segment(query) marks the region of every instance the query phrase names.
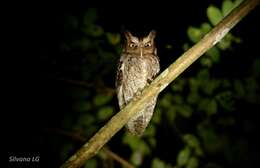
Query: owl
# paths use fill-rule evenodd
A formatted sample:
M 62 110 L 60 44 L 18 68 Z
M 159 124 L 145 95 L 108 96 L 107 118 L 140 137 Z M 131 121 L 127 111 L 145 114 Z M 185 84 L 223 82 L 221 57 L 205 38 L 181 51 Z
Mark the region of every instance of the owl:
M 157 51 L 154 40 L 156 35 L 156 31 L 152 31 L 145 37 L 138 38 L 134 36 L 128 31 L 124 33 L 125 37 L 125 41 L 120 59 L 118 63 L 116 81 L 116 91 L 119 105 L 120 109 L 127 105 L 134 97 L 139 95 L 145 86 L 149 85 L 159 72 L 160 68 L 159 59 L 157 55 Z M 133 117 L 127 122 L 126 127 L 129 132 L 134 135 L 141 136 L 151 119 L 153 114 L 157 99 L 156 95 L 151 101 L 146 103 L 144 108 L 141 110 Z

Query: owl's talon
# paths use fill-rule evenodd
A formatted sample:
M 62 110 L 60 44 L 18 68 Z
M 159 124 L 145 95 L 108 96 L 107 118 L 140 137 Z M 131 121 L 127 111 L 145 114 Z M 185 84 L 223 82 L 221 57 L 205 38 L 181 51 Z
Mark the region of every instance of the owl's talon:
M 138 89 L 133 98 L 133 100 L 136 100 L 140 98 L 142 94 L 142 90 L 140 89 Z

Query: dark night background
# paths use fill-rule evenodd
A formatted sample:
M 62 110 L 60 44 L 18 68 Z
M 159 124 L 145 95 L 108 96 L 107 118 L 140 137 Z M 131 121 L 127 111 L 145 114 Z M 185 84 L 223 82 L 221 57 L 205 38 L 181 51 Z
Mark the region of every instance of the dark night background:
M 65 56 L 60 51 L 60 44 L 67 40 L 68 33 L 64 29 L 64 24 L 67 17 L 72 15 L 81 18 L 89 6 L 87 2 L 83 1 L 71 1 L 53 5 L 47 2 L 36 3 L 29 7 L 17 7 L 20 9 L 14 14 L 8 14 L 8 23 L 11 33 L 10 37 L 7 42 L 11 44 L 6 56 L 9 60 L 4 69 L 7 74 L 7 79 L 4 81 L 8 84 L 4 89 L 6 96 L 7 103 L 3 104 L 7 107 L 2 110 L 3 129 L 5 133 L 4 138 L 7 145 L 3 144 L 6 150 L 7 160 L 12 156 L 40 156 L 40 164 L 20 165 L 18 167 L 36 166 L 49 167 L 58 167 L 62 162 L 59 157 L 59 152 L 52 140 L 53 132 L 48 131 L 49 128 L 61 128 L 65 114 L 70 114 L 72 101 L 67 97 L 68 84 L 55 79 L 55 77 L 61 78 L 72 77 L 79 79 L 76 74 L 71 73 L 63 67 L 70 62 L 74 65 L 78 61 Z M 132 7 L 125 6 L 109 8 L 102 7 L 97 9 L 98 16 L 97 23 L 107 32 L 120 33 L 127 28 L 137 35 L 145 35 L 152 29 L 157 30 L 157 36 L 156 41 L 161 63 L 161 69 L 163 70 L 183 53 L 182 45 L 188 41 L 187 33 L 187 28 L 192 25 L 197 26 L 203 22 L 207 22 L 206 11 L 207 7 L 211 4 L 221 7 L 221 2 L 217 1 L 204 0 L 200 1 L 177 1 L 163 7 L 136 7 L 131 3 Z M 212 76 L 221 77 L 224 73 L 228 79 L 244 78 L 249 72 L 252 64 L 259 56 L 259 7 L 252 11 L 239 23 L 230 32 L 238 36 L 243 40 L 243 44 L 234 46 L 232 51 L 236 56 L 228 57 L 228 52 L 223 52 L 220 63 L 216 66 L 212 68 Z M 237 103 L 240 110 L 234 117 L 239 121 L 247 120 L 250 130 L 245 136 L 248 141 L 250 157 L 250 168 L 254 163 L 258 163 L 259 151 L 259 142 L 257 138 L 257 131 L 256 126 L 258 122 L 259 101 L 254 105 L 243 103 L 238 101 Z M 193 76 L 195 71 L 200 68 L 198 60 L 182 74 L 179 78 L 183 76 Z M 115 72 L 108 75 L 104 76 L 105 85 L 111 88 L 114 88 Z M 232 127 L 233 138 L 240 134 L 240 130 L 243 126 L 238 124 Z M 117 152 L 121 150 L 115 148 L 115 142 L 120 142 L 116 134 L 111 143 L 111 148 Z M 174 143 L 172 146 L 181 144 L 174 133 L 168 136 L 175 140 L 168 143 Z M 170 43 L 172 44 L 172 50 L 167 50 L 163 47 Z M 118 106 L 114 97 L 111 105 Z M 16 163 L 8 163 L 11 167 L 17 165 Z M 161 144 L 161 150 L 168 149 Z M 180 147 L 171 147 L 176 150 L 180 150 Z M 158 152 L 165 156 L 167 152 Z M 216 158 L 217 161 L 222 162 L 221 158 Z M 187 130 L 192 130 L 187 124 Z M 204 157 L 201 162 L 207 162 Z M 176 151 L 172 158 L 176 157 Z M 259 97 L 259 87 L 258 89 L 258 99 Z M 119 135 L 124 134 L 119 131 Z M 165 160 L 169 160 L 166 155 Z M 167 132 L 167 129 L 161 132 Z M 208 160 L 214 160 L 209 157 Z M 119 107 L 115 107 L 116 111 Z M 56 63 L 52 62 L 54 59 Z

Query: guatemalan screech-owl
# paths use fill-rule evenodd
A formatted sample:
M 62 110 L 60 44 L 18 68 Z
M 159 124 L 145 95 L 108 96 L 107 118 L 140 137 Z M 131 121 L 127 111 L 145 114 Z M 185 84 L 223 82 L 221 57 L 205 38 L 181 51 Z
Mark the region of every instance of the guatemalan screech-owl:
M 160 69 L 159 60 L 157 55 L 157 51 L 155 45 L 154 39 L 156 35 L 156 31 L 151 31 L 148 36 L 141 38 L 136 37 L 132 35 L 128 30 L 125 34 L 125 38 L 126 40 L 123 49 L 122 54 L 119 61 L 117 73 L 116 84 L 116 90 L 120 108 L 121 109 L 130 102 L 133 97 L 141 93 L 144 87 L 148 85 L 155 78 L 158 73 Z M 126 125 L 127 129 L 133 134 L 138 136 L 142 135 L 144 131 L 151 119 L 156 104 L 157 96 L 150 101 L 146 104 L 144 108 L 137 113 L 137 115 L 131 118 Z

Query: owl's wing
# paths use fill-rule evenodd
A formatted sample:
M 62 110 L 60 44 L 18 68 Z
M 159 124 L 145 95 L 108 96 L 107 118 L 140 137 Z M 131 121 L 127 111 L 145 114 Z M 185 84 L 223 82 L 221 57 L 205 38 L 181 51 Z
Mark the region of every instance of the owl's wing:
M 118 68 L 117 70 L 116 81 L 115 86 L 116 84 L 116 90 L 119 104 L 120 108 L 121 109 L 125 104 L 123 93 L 123 87 L 122 83 L 123 79 L 124 65 L 123 61 L 120 60 L 117 67 Z
M 149 70 L 150 68 L 148 79 L 148 83 L 151 83 L 157 76 L 160 70 L 159 59 L 157 56 L 154 56 L 154 58 L 153 56 L 151 60 L 150 58 Z

